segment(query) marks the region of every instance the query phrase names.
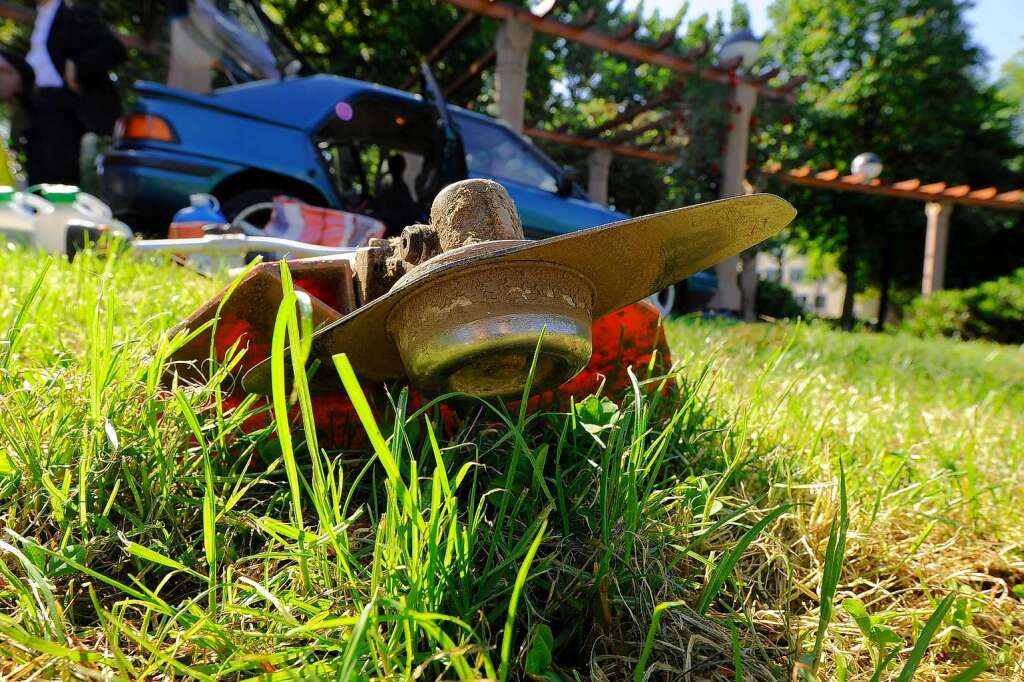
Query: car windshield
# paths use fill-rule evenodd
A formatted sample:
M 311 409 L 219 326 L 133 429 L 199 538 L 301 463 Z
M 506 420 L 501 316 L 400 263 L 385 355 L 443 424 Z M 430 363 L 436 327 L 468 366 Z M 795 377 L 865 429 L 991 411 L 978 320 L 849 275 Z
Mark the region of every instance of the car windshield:
M 534 149 L 511 130 L 497 123 L 491 123 L 467 116 L 459 116 L 458 124 L 465 148 L 468 168 L 472 174 L 506 180 L 550 192 L 557 192 L 558 181 L 555 169 Z

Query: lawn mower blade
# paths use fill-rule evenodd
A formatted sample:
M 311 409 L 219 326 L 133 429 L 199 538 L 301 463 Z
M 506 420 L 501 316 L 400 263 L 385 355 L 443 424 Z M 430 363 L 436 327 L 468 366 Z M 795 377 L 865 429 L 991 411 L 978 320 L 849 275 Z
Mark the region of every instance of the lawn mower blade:
M 514 263 L 555 265 L 579 273 L 594 286 L 592 314 L 594 319 L 644 298 L 771 237 L 789 224 L 797 212 L 788 202 L 774 195 L 758 194 L 725 199 L 617 222 L 539 241 L 522 243 L 424 269 L 422 276 L 413 271 L 387 293 L 315 332 L 309 360 L 319 360 L 321 366 L 309 385 L 314 392 L 337 390 L 340 383 L 333 371 L 331 356 L 345 352 L 358 375 L 369 380 L 384 380 L 407 376 L 397 347 L 386 327 L 391 312 L 404 298 L 447 277 L 500 264 Z M 250 369 L 243 377 L 243 388 L 248 392 L 267 395 L 272 391 L 269 359 Z

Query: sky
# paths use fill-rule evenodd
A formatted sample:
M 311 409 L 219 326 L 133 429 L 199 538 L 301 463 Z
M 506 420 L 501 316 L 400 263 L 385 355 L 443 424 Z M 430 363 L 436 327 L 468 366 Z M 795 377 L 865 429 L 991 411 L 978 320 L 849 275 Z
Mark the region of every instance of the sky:
M 1007 61 L 1013 53 L 1024 47 L 1024 24 L 1021 20 L 1024 8 L 1021 0 L 975 0 L 975 7 L 968 12 L 968 20 L 972 26 L 974 40 L 989 54 L 989 73 L 991 78 L 997 78 L 1000 66 Z M 690 0 L 687 18 L 694 18 L 705 13 L 714 14 L 720 11 L 728 21 L 732 0 Z M 753 30 L 761 35 L 770 29 L 766 11 L 772 0 L 745 0 L 751 12 Z M 645 0 L 645 6 L 650 10 L 657 8 L 663 16 L 674 15 L 683 4 L 683 0 Z M 627 0 L 627 6 L 635 6 L 639 0 Z

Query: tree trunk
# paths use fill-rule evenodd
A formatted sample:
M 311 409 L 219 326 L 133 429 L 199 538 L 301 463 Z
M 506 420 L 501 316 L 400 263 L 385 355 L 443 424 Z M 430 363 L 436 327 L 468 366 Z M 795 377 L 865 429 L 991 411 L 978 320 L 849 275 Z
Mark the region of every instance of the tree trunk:
M 879 281 L 880 291 L 879 295 L 878 316 L 875 325 L 875 331 L 883 331 L 888 312 L 891 277 L 891 256 L 886 244 L 883 248 L 882 261 L 879 275 L 880 283 Z
M 744 322 L 753 322 L 757 319 L 756 306 L 756 296 L 758 284 L 758 279 L 756 269 L 756 250 L 750 249 L 741 254 L 742 269 L 740 277 L 742 304 L 742 313 Z
M 854 302 L 856 287 L 857 256 L 859 252 L 859 238 L 858 227 L 854 225 L 848 225 L 847 248 L 841 259 L 841 266 L 846 282 L 841 320 L 841 328 L 846 331 L 852 331 L 855 322 L 854 307 Z
M 855 322 L 854 311 L 854 299 L 856 287 L 855 275 L 856 263 L 848 263 L 843 272 L 846 279 L 846 283 L 841 318 L 841 328 L 846 331 L 852 331 Z

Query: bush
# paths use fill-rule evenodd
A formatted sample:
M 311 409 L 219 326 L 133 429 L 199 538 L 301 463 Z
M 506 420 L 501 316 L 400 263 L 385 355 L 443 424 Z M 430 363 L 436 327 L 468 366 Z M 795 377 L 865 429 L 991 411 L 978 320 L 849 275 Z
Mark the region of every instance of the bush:
M 797 301 L 789 288 L 779 282 L 772 280 L 762 280 L 758 284 L 755 303 L 757 314 L 774 318 L 792 318 L 804 316 L 804 310 Z
M 1024 268 L 1020 268 L 1008 276 L 984 283 L 969 289 L 940 291 L 915 301 L 906 320 L 908 330 L 920 336 L 934 336 L 939 335 L 965 339 L 987 339 L 1002 343 L 1024 344 Z

